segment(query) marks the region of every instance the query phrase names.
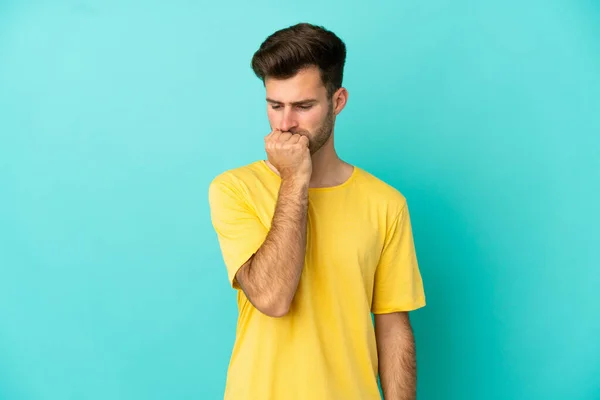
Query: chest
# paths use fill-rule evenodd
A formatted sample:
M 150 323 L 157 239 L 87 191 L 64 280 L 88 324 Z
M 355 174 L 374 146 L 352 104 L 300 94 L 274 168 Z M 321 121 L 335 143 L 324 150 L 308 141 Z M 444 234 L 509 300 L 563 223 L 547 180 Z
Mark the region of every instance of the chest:
M 366 202 L 359 199 L 349 199 L 334 203 L 320 202 L 314 201 L 309 203 L 307 226 L 307 242 L 305 264 L 305 277 L 313 281 L 321 281 L 346 283 L 350 286 L 357 284 L 371 286 L 383 247 L 385 226 L 382 225 L 381 217 L 377 209 Z
M 307 216 L 307 239 L 302 280 L 310 282 L 311 286 L 334 282 L 351 285 L 358 284 L 368 286 L 372 284 L 385 239 L 385 216 L 378 205 L 370 203 L 369 199 L 356 194 L 346 196 L 322 194 L 310 194 Z M 269 230 L 276 203 L 277 193 L 273 192 L 269 202 L 261 202 L 256 209 L 259 217 L 267 229 Z

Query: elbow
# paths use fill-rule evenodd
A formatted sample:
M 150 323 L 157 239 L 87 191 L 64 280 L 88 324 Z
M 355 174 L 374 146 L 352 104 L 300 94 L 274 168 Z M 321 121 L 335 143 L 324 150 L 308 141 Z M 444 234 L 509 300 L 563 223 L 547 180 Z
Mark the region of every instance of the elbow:
M 280 318 L 285 316 L 289 313 L 291 306 L 290 302 L 283 300 L 272 300 L 274 301 L 262 302 L 261 306 L 256 307 L 260 312 L 267 316 L 274 318 Z
M 286 289 L 272 284 L 272 283 L 263 282 L 259 285 L 249 283 L 254 281 L 249 275 L 254 264 L 252 259 L 247 263 L 249 267 L 241 269 L 238 273 L 240 285 L 250 303 L 260 312 L 265 315 L 270 317 L 277 318 L 283 317 L 289 313 L 291 306 L 293 295 L 286 294 Z

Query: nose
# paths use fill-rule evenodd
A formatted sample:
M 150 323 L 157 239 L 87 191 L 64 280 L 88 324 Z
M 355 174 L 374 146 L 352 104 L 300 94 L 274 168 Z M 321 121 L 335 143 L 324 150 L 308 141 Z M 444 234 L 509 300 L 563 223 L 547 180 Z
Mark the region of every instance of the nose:
M 287 109 L 289 110 L 284 110 L 281 117 L 280 126 L 280 130 L 284 132 L 287 132 L 296 127 L 297 127 L 297 124 L 294 113 L 291 110 Z

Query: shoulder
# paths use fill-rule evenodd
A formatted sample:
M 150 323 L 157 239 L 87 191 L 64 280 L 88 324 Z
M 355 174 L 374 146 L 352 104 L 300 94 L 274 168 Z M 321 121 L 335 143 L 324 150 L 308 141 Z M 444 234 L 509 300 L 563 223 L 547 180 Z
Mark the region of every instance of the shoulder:
M 389 203 L 397 204 L 401 206 L 405 204 L 407 200 L 401 190 L 374 174 L 362 168 L 358 168 L 357 179 L 357 183 L 359 183 L 361 188 L 369 197 L 373 197 L 374 199 Z
M 234 188 L 257 179 L 261 179 L 261 176 L 265 174 L 264 168 L 262 165 L 263 162 L 259 160 L 248 164 L 236 166 L 221 172 L 212 178 L 209 184 L 209 189 L 213 189 L 219 187 L 227 187 Z
M 407 205 L 407 200 L 402 191 L 375 174 L 361 168 L 358 168 L 356 181 L 361 192 L 369 203 L 377 205 L 385 209 L 390 215 L 397 215 L 402 212 Z
M 247 164 L 236 166 L 221 172 L 212 178 L 209 184 L 208 190 L 210 199 L 213 203 L 224 196 L 236 198 L 241 201 L 248 200 L 252 192 L 256 192 L 256 188 L 273 179 L 269 174 L 274 174 L 262 160 L 258 160 Z

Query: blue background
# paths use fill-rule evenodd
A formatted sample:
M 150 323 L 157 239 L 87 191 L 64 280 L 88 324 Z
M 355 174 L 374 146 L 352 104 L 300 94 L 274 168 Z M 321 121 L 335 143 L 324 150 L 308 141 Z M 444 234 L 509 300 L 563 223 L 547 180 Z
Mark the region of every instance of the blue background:
M 263 87 L 249 69 L 250 58 L 262 40 L 275 30 L 302 21 L 321 24 L 337 33 L 349 46 L 345 82 L 350 94 L 349 103 L 338 120 L 335 139 L 342 158 L 379 176 L 403 192 L 409 202 L 428 305 L 413 315 L 418 352 L 420 399 L 600 399 L 600 229 L 600 4 L 595 1 L 460 1 L 300 2 L 86 1 L 2 1 L 0 9 L 0 399 L 221 399 L 235 330 L 236 306 L 208 214 L 207 185 L 218 172 L 264 157 L 262 137 L 268 133 Z

